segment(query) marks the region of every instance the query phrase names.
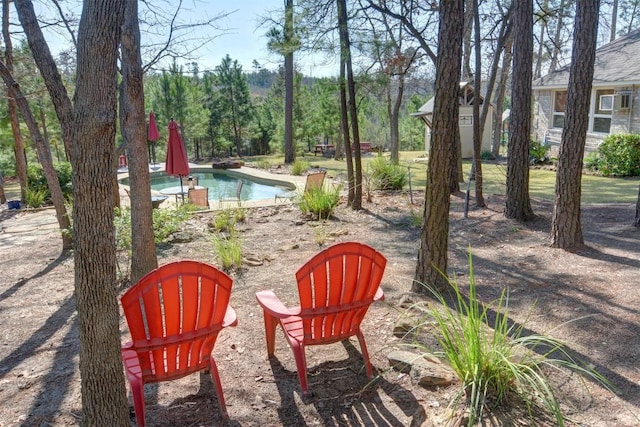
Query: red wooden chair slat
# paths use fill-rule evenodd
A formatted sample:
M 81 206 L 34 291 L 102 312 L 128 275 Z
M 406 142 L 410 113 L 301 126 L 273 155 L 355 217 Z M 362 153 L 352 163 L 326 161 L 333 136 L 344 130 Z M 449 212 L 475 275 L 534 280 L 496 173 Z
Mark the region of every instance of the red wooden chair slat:
M 144 426 L 144 384 L 175 379 L 203 370 L 208 369 L 214 382 L 222 415 L 228 417 L 217 367 L 212 352 L 219 332 L 225 327 L 237 325 L 235 312 L 229 303 L 233 280 L 223 272 L 210 265 L 196 261 L 185 260 L 164 265 L 146 275 L 124 294 L 121 300 L 132 341 L 123 345 L 122 354 L 124 365 L 131 388 L 138 425 Z
M 296 272 L 300 302 L 300 306 L 287 308 L 272 291 L 259 291 L 255 296 L 263 309 L 268 355 L 273 356 L 275 348 L 275 328 L 280 325 L 295 356 L 298 374 L 303 394 L 308 395 L 305 351 L 305 346 L 335 343 L 347 339 L 353 335 L 358 337 L 369 378 L 373 374 L 364 337 L 360 329 L 360 325 L 371 303 L 385 297 L 379 286 L 386 266 L 386 258 L 370 246 L 355 242 L 347 242 L 334 245 L 315 255 Z

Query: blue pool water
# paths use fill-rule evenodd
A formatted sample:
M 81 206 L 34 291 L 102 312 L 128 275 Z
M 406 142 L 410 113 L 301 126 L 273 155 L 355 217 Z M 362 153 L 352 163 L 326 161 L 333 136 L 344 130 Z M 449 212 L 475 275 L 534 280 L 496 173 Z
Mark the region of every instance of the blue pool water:
M 248 201 L 274 199 L 275 195 L 288 191 L 295 187 L 290 187 L 284 182 L 270 181 L 264 180 L 248 175 L 228 170 L 198 169 L 191 172 L 190 176 L 197 178 L 199 186 L 209 187 L 208 195 L 210 200 L 216 201 L 222 198 L 236 199 L 237 183 L 239 179 L 243 181 L 241 196 L 241 201 Z M 150 177 L 152 190 L 160 191 L 165 188 L 179 186 L 181 181 L 178 177 L 170 176 L 163 172 L 151 172 Z M 123 185 L 128 185 L 128 178 L 121 180 Z

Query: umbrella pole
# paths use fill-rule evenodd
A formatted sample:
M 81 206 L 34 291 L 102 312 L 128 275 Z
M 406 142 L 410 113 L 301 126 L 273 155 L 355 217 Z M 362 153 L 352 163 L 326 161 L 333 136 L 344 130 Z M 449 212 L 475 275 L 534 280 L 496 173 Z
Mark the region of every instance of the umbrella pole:
M 180 183 L 180 194 L 182 199 L 182 203 L 184 206 L 185 201 L 183 188 L 182 175 L 179 175 Z

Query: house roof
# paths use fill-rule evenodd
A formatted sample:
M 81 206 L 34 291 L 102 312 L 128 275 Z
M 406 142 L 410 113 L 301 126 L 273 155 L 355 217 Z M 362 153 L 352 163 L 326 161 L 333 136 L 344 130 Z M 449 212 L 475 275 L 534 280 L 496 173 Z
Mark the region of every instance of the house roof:
M 602 46 L 596 50 L 594 69 L 593 86 L 605 86 L 613 84 L 618 86 L 636 84 L 640 84 L 640 30 L 636 30 L 607 44 Z M 570 65 L 568 65 L 533 81 L 533 89 L 567 88 L 569 79 Z
M 473 104 L 473 87 L 470 83 L 466 82 L 460 82 L 459 87 L 460 88 L 459 99 L 460 106 L 468 106 Z M 420 107 L 416 113 L 412 113 L 411 116 L 420 117 L 430 115 L 433 113 L 435 97 L 432 97 L 424 104 Z M 484 98 L 481 94 L 480 99 L 482 104 Z

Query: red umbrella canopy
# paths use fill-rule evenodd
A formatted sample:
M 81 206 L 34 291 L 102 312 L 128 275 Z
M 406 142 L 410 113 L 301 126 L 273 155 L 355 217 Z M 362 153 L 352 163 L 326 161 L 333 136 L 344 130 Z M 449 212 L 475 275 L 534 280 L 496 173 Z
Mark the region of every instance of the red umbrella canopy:
M 168 128 L 169 128 L 169 132 L 165 170 L 168 175 L 179 176 L 185 176 L 189 174 L 189 166 L 185 148 L 181 137 L 178 131 L 177 123 L 171 118 Z
M 156 121 L 154 112 L 150 112 L 149 117 L 148 138 L 149 141 L 157 141 L 159 138 L 159 133 Z

